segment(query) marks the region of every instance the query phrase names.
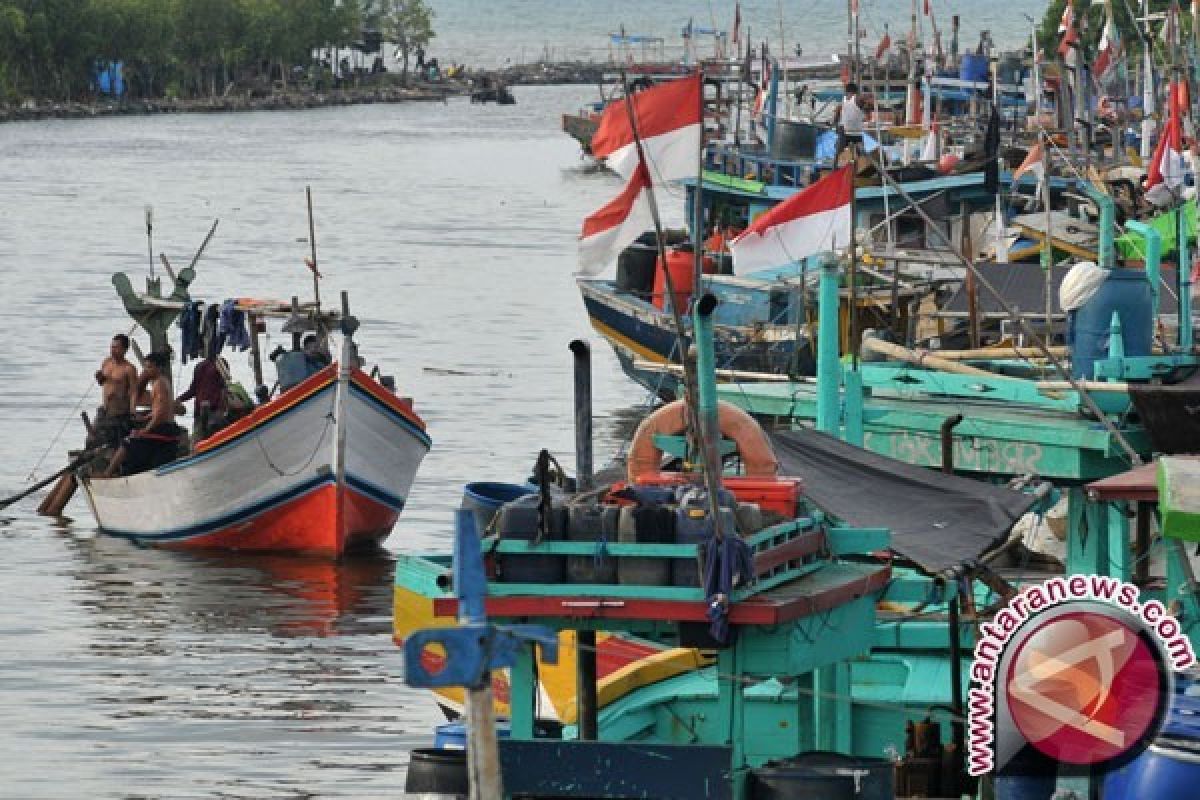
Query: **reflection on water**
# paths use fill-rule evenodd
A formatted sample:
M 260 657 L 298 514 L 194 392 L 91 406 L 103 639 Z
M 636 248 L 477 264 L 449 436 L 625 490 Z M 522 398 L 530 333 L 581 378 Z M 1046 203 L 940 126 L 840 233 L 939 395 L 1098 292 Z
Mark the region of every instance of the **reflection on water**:
M 388 547 L 392 552 L 447 549 L 451 516 L 466 481 L 523 479 L 543 446 L 568 466 L 572 460 L 570 339 L 590 334 L 571 272 L 579 220 L 615 194 L 617 180 L 579 168 L 578 147 L 556 130 L 560 111 L 578 107 L 594 88 L 519 88 L 516 108 L 447 104 L 342 108 L 303 113 L 129 117 L 0 126 L 6 201 L 0 220 L 0 260 L 10 333 L 0 351 L 0 497 L 15 491 L 61 429 L 66 431 L 39 473 L 52 472 L 65 447 L 81 437 L 77 412 L 96 403 L 83 391 L 121 318 L 109 274 L 145 269 L 144 204 L 156 207 L 155 247 L 179 264 L 219 216 L 221 224 L 199 267 L 194 292 L 209 299 L 255 292 L 287 296 L 308 290 L 304 185 L 312 184 L 325 293 L 347 288 L 354 313 L 366 321 L 359 337 L 366 357 L 381 364 L 425 419 L 435 441 Z M 307 560 L 156 551 L 98 535 L 80 497 L 60 524 L 32 515 L 37 499 L 0 511 L 0 797 L 16 799 L 398 797 L 410 747 L 426 745 L 440 716 L 429 696 L 404 686 L 402 656 L 390 639 L 392 554 L 336 566 Z M 626 442 L 638 413 L 627 410 L 646 396 L 623 377 L 606 345 L 594 339 L 597 464 Z M 228 355 L 235 374 L 249 375 L 246 356 Z M 670 197 L 663 206 L 680 217 L 681 198 Z M 37 331 L 18 347 L 10 331 Z

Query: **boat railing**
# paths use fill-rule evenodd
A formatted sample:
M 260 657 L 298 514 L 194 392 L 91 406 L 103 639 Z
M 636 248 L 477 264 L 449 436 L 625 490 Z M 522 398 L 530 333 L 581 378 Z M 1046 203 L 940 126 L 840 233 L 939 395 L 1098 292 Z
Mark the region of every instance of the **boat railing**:
M 778 158 L 765 150 L 757 150 L 727 142 L 711 143 L 705 150 L 705 169 L 735 178 L 758 181 L 769 186 L 802 187 L 812 182 L 817 176 L 819 165 L 811 160 L 799 160 Z

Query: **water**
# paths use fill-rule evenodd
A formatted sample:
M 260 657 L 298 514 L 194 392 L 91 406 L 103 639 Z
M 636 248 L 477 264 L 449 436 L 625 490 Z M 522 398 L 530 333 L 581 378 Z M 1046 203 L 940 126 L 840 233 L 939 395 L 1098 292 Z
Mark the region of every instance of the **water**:
M 575 143 L 557 131 L 558 114 L 590 97 L 590 87 L 518 88 L 519 106 L 425 105 L 369 106 L 290 113 L 113 118 L 0 125 L 0 181 L 5 187 L 0 246 L 7 329 L 0 350 L 0 497 L 16 491 L 65 425 L 38 473 L 51 473 L 83 436 L 77 413 L 97 403 L 91 377 L 114 331 L 129 329 L 109 280 L 112 271 L 146 272 L 143 205 L 154 204 L 154 248 L 185 264 L 216 217 L 220 226 L 197 270 L 196 297 L 309 295 L 304 186 L 312 184 L 325 297 L 348 288 L 365 356 L 381 362 L 426 420 L 435 443 L 388 545 L 394 552 L 448 548 L 450 513 L 466 480 L 521 478 L 543 445 L 571 464 L 571 373 L 567 342 L 590 333 L 571 273 L 579 221 L 616 193 L 614 177 L 582 171 Z M 35 499 L 0 512 L 0 754 L 0 798 L 302 798 L 399 796 L 409 748 L 428 744 L 437 715 L 429 698 L 404 686 L 401 654 L 391 641 L 391 561 L 385 558 L 339 566 L 297 559 L 185 554 L 143 549 L 98 534 L 79 497 L 62 524 L 32 515 Z M 609 349 L 594 339 L 599 461 L 619 444 L 645 395 L 621 376 Z M 245 355 L 228 356 L 238 375 L 250 375 Z
M 609 35 L 624 27 L 626 33 L 662 37 L 665 53 L 675 58 L 682 52 L 682 31 L 691 19 L 695 26 L 730 31 L 734 20 L 733 0 L 657 0 L 648 3 L 643 0 L 498 0 L 486 4 L 471 0 L 426 0 L 435 12 L 434 27 L 437 35 L 428 52 L 443 62 L 491 65 L 533 61 L 542 57 L 561 60 L 605 60 L 610 56 Z M 755 43 L 767 37 L 774 52 L 779 52 L 781 12 L 787 52 L 800 45 L 805 56 L 826 58 L 833 51 L 844 51 L 847 38 L 847 5 L 845 0 L 746 0 L 741 3 L 743 28 Z M 949 47 L 952 14 L 961 16 L 960 43 L 964 49 L 977 44 L 980 30 L 990 30 L 997 44 L 1003 47 L 1021 46 L 1029 40 L 1030 16 L 1040 24 L 1046 8 L 1046 0 L 1013 0 L 1001 4 L 988 0 L 930 0 L 944 46 Z M 860 28 L 866 33 L 861 46 L 864 52 L 873 52 L 887 23 L 892 40 L 897 43 L 910 30 L 912 5 L 908 0 L 860 0 Z M 711 38 L 702 40 L 701 54 L 711 52 Z M 918 22 L 930 31 L 928 19 L 921 16 Z M 639 45 L 633 54 L 641 58 L 642 50 Z

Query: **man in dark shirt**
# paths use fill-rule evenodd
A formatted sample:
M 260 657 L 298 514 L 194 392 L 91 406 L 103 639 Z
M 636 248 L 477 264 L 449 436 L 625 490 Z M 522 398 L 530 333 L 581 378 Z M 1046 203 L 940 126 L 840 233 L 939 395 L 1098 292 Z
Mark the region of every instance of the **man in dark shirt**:
M 183 403 L 194 398 L 195 440 L 199 441 L 217 430 L 225 411 L 225 396 L 226 382 L 218 366 L 216 357 L 210 354 L 195 365 L 191 384 L 188 389 L 176 398 L 176 403 Z

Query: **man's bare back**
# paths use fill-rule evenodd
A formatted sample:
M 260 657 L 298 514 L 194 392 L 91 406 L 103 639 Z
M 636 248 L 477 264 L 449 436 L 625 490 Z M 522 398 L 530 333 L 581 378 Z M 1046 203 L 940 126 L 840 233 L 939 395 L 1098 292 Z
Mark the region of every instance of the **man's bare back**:
M 133 412 L 133 396 L 137 379 L 137 370 L 130 362 L 122 360 L 118 362 L 114 357 L 105 358 L 96 376 L 102 390 L 102 407 L 106 415 L 110 417 L 124 416 Z

